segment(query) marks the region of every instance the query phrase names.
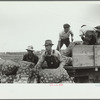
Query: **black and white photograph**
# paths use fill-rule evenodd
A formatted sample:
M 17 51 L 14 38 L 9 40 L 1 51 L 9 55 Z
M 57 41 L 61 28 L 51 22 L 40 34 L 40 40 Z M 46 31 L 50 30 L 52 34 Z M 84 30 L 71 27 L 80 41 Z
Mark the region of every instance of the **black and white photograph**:
M 100 83 L 100 2 L 86 2 L 82 1 L 82 2 L 76 1 L 78 2 L 72 1 L 73 2 L 65 1 L 23 1 L 0 1 L 0 42 L 0 83 L 3 84 L 43 84 L 47 83 L 52 86 L 57 85 L 62 86 L 63 84 L 96 83 Z
M 0 1 L 0 99 L 69 99 L 100 99 L 100 57 L 100 1 L 41 1 L 15 1 Z

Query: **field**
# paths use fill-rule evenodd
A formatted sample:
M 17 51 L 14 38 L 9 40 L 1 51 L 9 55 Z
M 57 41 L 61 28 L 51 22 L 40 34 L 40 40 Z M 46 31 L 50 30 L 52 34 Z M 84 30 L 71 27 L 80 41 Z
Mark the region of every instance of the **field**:
M 3 60 L 8 60 L 19 61 L 23 59 L 23 56 L 27 53 L 25 52 L 5 52 L 7 53 L 3 52 L 0 52 L 0 58 L 5 59 Z M 36 51 L 35 53 L 39 58 L 40 56 L 44 50 L 40 50 L 42 51 Z M 61 53 L 64 53 L 65 50 L 62 50 Z
M 11 60 L 15 61 L 22 60 L 23 59 L 23 55 L 25 54 L 16 54 L 18 53 L 14 54 L 8 54 L 4 53 L 6 54 L 0 54 L 0 58 L 4 59 L 5 60 Z
M 10 53 L 8 52 L 4 53 L 0 53 L 0 58 L 4 59 L 5 60 L 9 60 L 18 61 L 22 60 L 24 55 L 27 53 L 25 52 L 13 52 L 15 53 L 11 52 Z M 36 53 L 38 57 L 39 56 L 42 54 Z

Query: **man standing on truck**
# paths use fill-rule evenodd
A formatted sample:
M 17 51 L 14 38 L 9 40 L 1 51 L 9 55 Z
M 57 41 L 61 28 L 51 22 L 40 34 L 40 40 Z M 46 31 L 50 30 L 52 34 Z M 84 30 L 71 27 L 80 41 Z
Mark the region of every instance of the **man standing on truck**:
M 79 35 L 83 41 L 83 44 L 88 45 L 95 45 L 97 41 L 96 32 L 96 28 L 85 25 L 82 25 L 80 31 Z
M 70 25 L 68 24 L 64 24 L 63 26 L 64 30 L 59 34 L 59 39 L 57 47 L 58 52 L 59 51 L 63 45 L 63 44 L 67 45 L 65 46 L 68 47 L 70 43 L 69 35 L 70 36 L 71 34 L 71 39 L 73 42 L 73 33 L 70 29 Z

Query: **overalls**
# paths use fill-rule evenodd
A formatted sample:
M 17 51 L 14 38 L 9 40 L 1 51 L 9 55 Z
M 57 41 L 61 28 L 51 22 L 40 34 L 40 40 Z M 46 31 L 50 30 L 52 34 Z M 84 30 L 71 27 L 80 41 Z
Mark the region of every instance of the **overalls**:
M 53 54 L 51 55 L 46 55 L 45 60 L 47 62 L 48 68 L 52 68 L 50 69 L 54 68 L 58 68 L 60 64 L 60 62 L 56 56 L 54 56 L 54 52 L 55 52 L 53 49 Z

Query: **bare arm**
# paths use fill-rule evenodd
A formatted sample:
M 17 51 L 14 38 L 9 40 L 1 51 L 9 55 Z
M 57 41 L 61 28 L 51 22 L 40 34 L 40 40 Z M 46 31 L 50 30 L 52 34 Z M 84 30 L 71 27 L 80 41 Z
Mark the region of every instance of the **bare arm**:
M 61 39 L 61 33 L 59 33 L 59 40 L 58 40 L 60 43 Z
M 70 31 L 71 37 L 72 42 L 73 41 L 73 37 L 74 35 L 72 31 Z
M 43 63 L 45 59 L 45 52 L 44 52 L 39 59 L 39 60 L 36 65 L 36 68 L 41 68 L 41 66 Z
M 59 33 L 59 38 L 57 48 L 57 50 L 61 50 L 60 49 L 61 37 Z

